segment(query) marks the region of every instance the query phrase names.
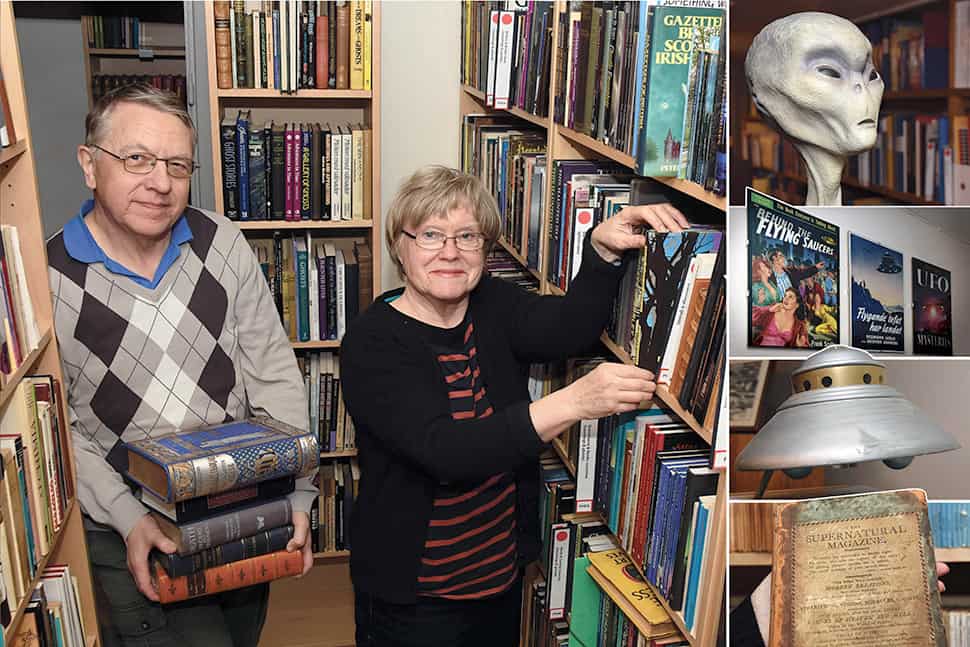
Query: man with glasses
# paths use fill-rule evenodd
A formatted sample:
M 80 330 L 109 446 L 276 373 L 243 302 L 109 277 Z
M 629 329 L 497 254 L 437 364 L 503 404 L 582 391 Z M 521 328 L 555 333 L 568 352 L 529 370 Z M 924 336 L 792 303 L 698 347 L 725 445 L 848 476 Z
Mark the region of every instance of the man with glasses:
M 150 576 L 149 550 L 171 553 L 175 550 L 122 476 L 128 464 L 123 442 L 263 414 L 305 430 L 308 424 L 303 382 L 258 263 L 238 227 L 224 217 L 187 206 L 197 135 L 190 117 L 174 95 L 142 84 L 119 89 L 101 98 L 86 120 L 86 143 L 78 147 L 77 158 L 93 196 L 48 244 L 49 275 L 54 301 L 54 323 L 64 363 L 78 490 L 95 584 L 104 644 L 227 647 L 256 646 L 267 609 L 267 584 L 161 607 Z M 304 574 L 312 565 L 308 511 L 317 491 L 308 479 L 299 479 L 292 495 L 294 536 L 286 548 L 304 553 Z

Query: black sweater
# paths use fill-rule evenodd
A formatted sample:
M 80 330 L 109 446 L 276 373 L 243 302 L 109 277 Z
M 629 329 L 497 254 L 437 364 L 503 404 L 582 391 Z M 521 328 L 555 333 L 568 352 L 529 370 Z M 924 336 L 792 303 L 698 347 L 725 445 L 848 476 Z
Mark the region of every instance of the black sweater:
M 593 347 L 609 316 L 623 268 L 603 261 L 586 239 L 581 270 L 565 297 L 532 295 L 503 280 L 484 276 L 470 296 L 469 309 L 474 326 L 481 373 L 496 414 L 482 419 L 454 421 L 437 361 L 414 321 L 395 311 L 386 301 L 401 289 L 383 294 L 351 325 L 341 345 L 340 364 L 343 397 L 355 424 L 361 478 L 350 529 L 352 538 L 351 573 L 356 590 L 393 603 L 413 603 L 416 599 L 418 572 L 437 483 L 481 479 L 503 471 L 515 471 L 517 484 L 518 548 L 520 564 L 536 559 L 539 547 L 538 522 L 539 455 L 544 449 L 529 415 L 528 365 L 586 353 Z

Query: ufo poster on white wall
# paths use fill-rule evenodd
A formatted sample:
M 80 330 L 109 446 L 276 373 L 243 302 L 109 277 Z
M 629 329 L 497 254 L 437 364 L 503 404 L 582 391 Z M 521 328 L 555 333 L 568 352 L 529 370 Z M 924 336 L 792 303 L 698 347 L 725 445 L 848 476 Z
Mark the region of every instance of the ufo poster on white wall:
M 952 355 L 952 340 L 951 275 L 949 271 L 913 257 L 912 262 L 913 318 L 914 332 L 913 336 L 914 354 L 937 355 Z
M 896 251 L 852 233 L 850 239 L 852 346 L 866 350 L 903 352 L 904 348 L 904 318 L 903 255 Z

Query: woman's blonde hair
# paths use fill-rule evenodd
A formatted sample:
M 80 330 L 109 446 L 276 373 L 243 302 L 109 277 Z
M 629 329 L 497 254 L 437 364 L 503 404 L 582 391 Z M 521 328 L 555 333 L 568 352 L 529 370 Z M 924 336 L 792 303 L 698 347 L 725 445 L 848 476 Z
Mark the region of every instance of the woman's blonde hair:
M 390 205 L 387 213 L 385 227 L 385 240 L 390 257 L 396 266 L 401 279 L 405 277 L 404 269 L 397 252 L 397 243 L 403 231 L 413 233 L 430 218 L 447 214 L 452 209 L 466 207 L 471 211 L 485 238 L 483 253 L 487 255 L 499 234 L 501 223 L 497 205 L 494 198 L 486 189 L 478 178 L 455 169 L 440 165 L 429 165 L 419 169 L 404 181 Z

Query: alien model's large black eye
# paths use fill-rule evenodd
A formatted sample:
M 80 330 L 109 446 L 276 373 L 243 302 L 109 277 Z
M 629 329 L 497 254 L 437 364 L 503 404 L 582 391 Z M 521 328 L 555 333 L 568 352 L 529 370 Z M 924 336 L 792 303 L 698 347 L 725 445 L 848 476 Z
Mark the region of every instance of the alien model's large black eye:
M 822 65 L 816 68 L 819 73 L 823 75 L 827 76 L 831 78 L 837 79 L 841 78 L 841 73 L 833 67 L 826 65 Z
M 873 81 L 879 79 L 879 74 L 877 73 L 875 69 L 873 69 L 870 74 L 869 81 Z

